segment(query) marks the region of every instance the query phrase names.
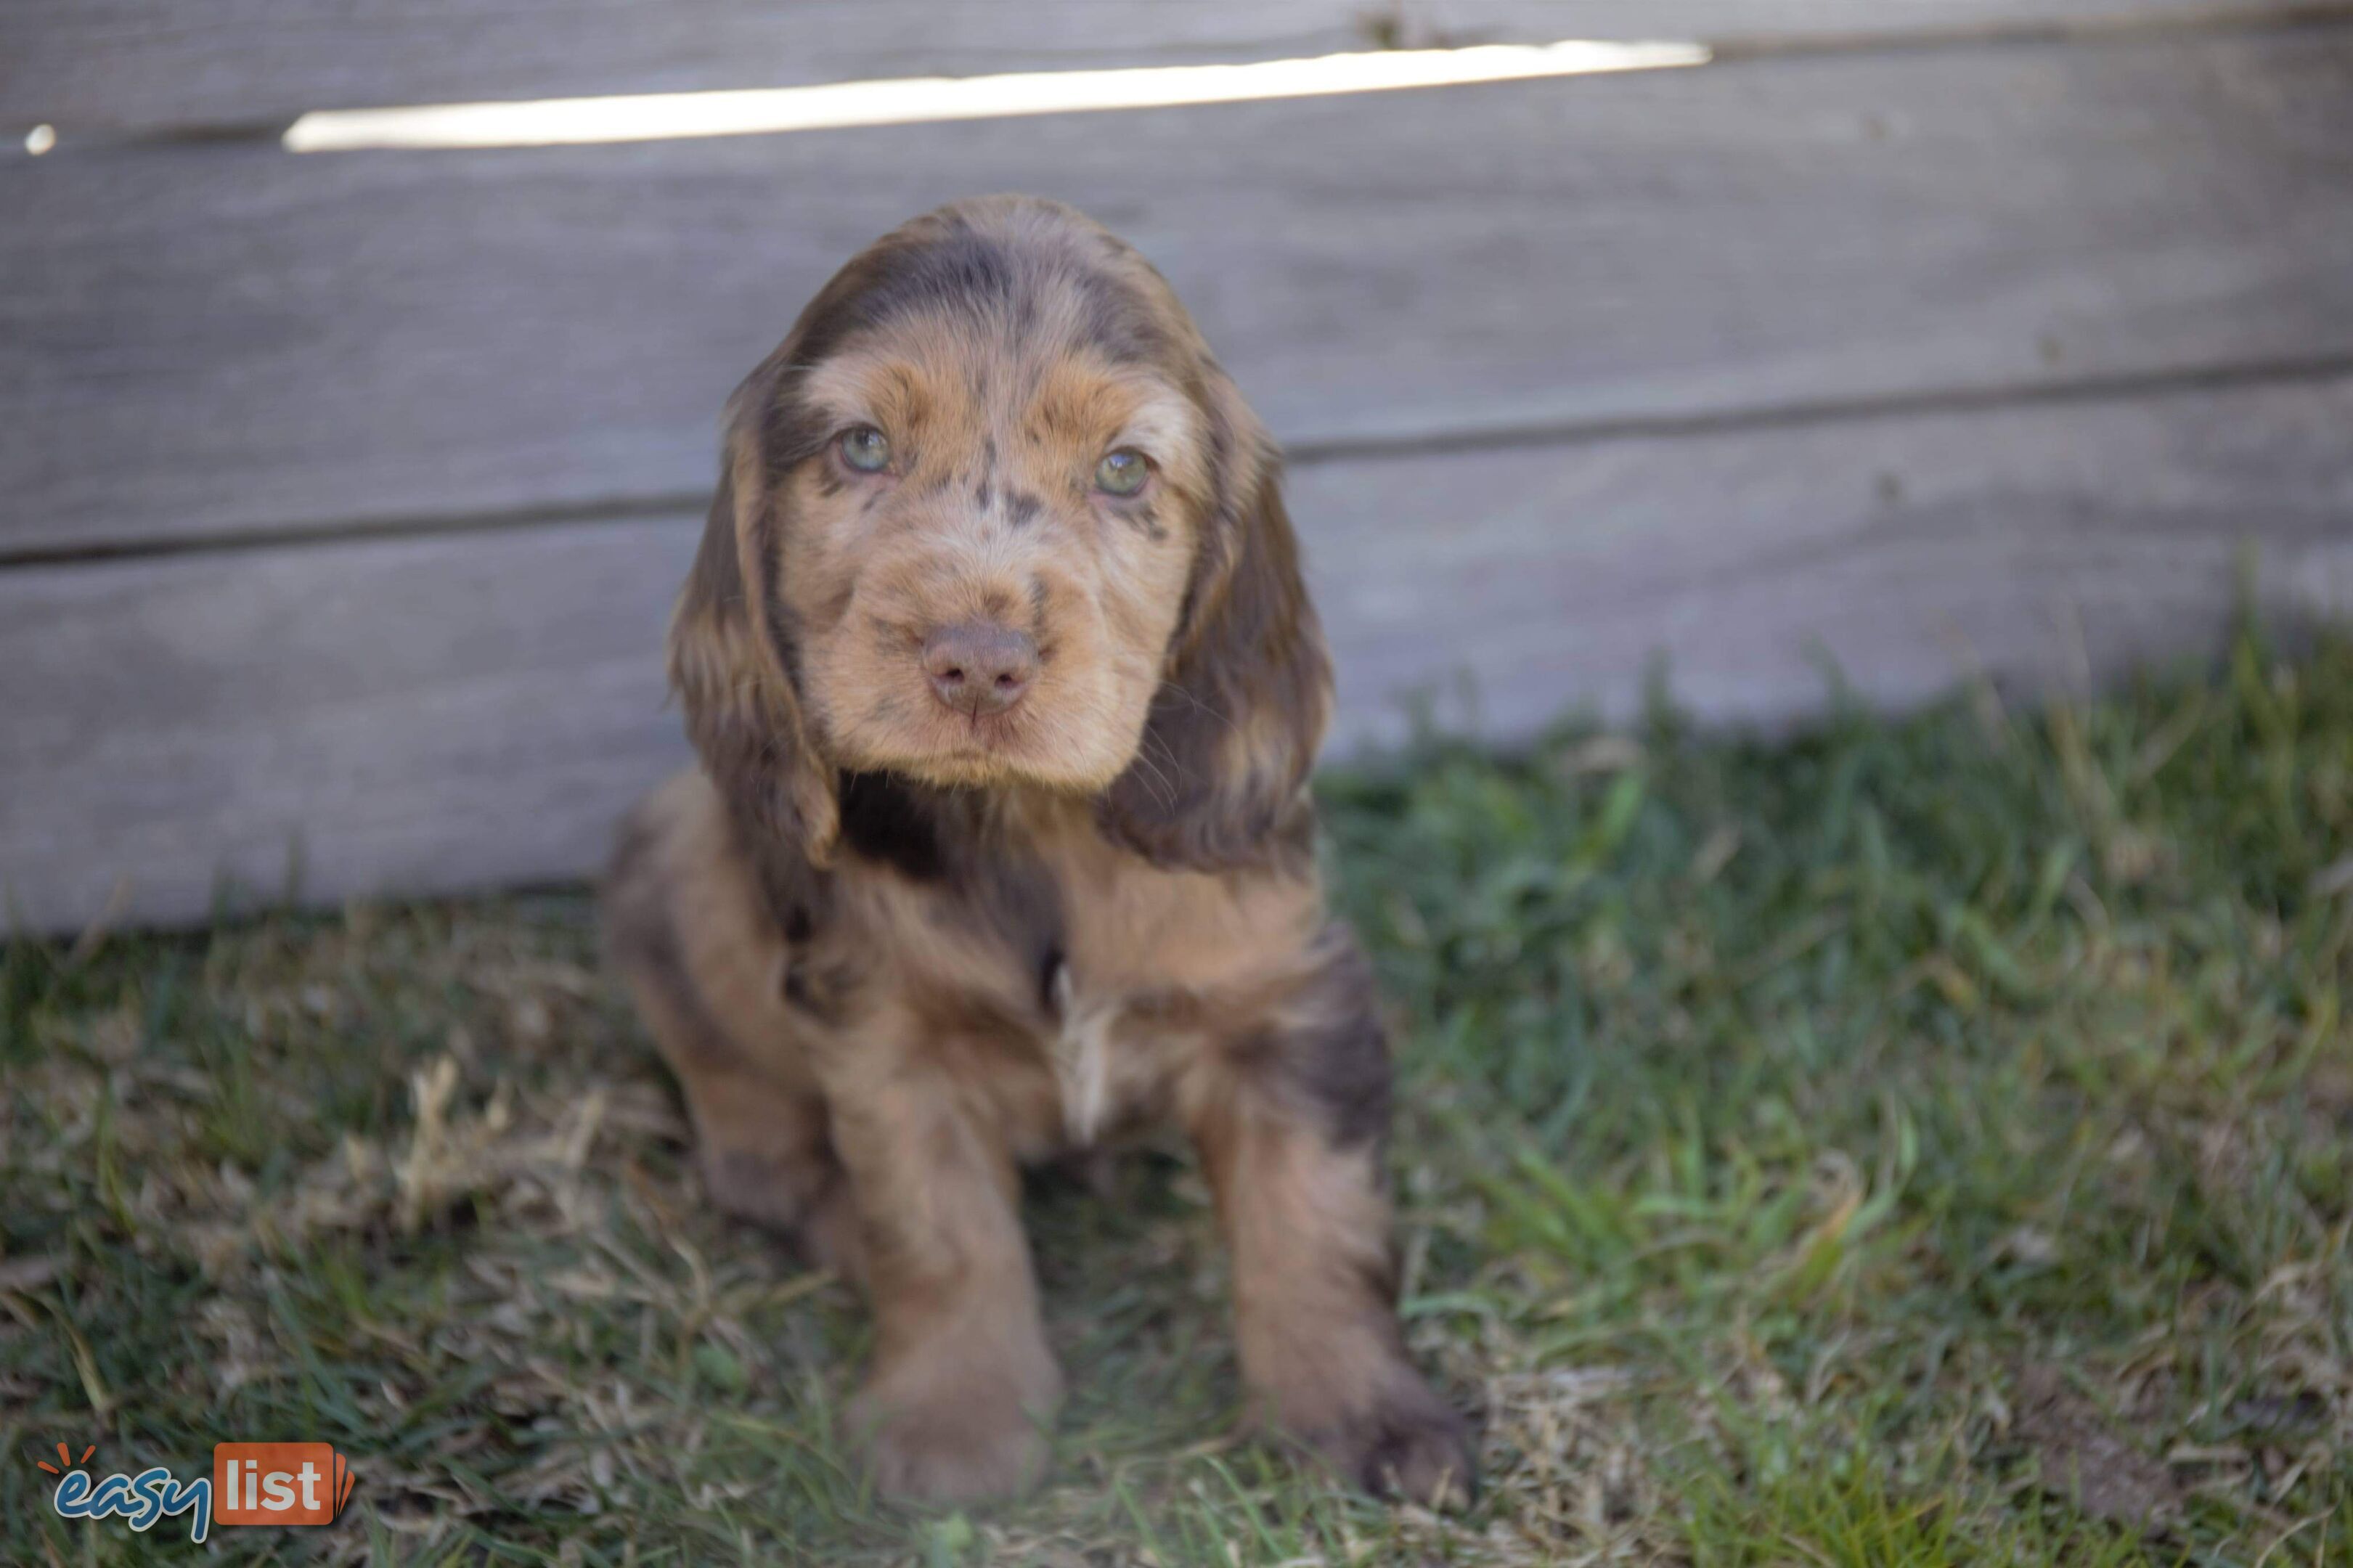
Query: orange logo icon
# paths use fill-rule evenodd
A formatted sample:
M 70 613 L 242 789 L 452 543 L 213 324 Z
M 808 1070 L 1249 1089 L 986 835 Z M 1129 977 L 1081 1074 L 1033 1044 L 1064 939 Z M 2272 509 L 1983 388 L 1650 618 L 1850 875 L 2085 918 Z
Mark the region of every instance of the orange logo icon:
M 334 1521 L 351 1492 L 353 1479 L 346 1461 L 326 1442 L 291 1442 L 284 1443 L 222 1443 L 216 1446 L 213 1469 L 216 1518 L 223 1525 L 323 1525 Z

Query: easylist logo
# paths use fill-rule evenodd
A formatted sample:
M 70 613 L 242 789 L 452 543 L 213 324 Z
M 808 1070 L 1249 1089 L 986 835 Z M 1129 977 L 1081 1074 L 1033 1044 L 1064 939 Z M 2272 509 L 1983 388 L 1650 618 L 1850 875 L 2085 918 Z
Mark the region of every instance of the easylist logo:
M 51 1504 L 60 1518 L 84 1520 L 117 1519 L 142 1534 L 161 1520 L 186 1515 L 191 1540 L 205 1542 L 213 1525 L 306 1526 L 332 1524 L 350 1496 L 353 1482 L 347 1462 L 330 1444 L 319 1442 L 283 1443 L 222 1443 L 216 1446 L 213 1473 L 182 1483 L 164 1465 L 94 1479 L 88 1467 L 96 1447 L 85 1447 L 78 1461 L 64 1443 L 57 1444 L 58 1465 L 37 1460 L 37 1468 L 58 1477 Z

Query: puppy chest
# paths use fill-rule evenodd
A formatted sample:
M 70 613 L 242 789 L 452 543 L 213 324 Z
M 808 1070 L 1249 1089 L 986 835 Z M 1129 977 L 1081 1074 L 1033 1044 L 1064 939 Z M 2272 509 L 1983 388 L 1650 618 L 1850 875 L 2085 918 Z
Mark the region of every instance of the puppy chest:
M 1122 990 L 1083 985 L 1076 969 L 1058 954 L 1044 984 L 1049 1026 L 1044 1042 L 1060 1112 L 1060 1136 L 1071 1145 L 1092 1144 L 1109 1130 L 1139 1112 L 1156 1089 L 1157 1070 L 1127 1026 L 1127 995 Z

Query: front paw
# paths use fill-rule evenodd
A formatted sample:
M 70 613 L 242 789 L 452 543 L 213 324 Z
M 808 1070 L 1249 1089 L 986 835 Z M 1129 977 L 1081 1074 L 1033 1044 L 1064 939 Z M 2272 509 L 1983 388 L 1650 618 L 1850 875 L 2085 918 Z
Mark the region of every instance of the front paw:
M 1399 1367 L 1388 1380 L 1377 1396 L 1366 1407 L 1311 1430 L 1298 1431 L 1293 1435 L 1330 1468 L 1373 1496 L 1402 1499 L 1440 1510 L 1462 1510 L 1475 1497 L 1477 1482 L 1470 1425 L 1409 1369 Z
M 848 1415 L 850 1431 L 862 1448 L 878 1492 L 901 1501 L 953 1504 L 1024 1495 L 1042 1480 L 1050 1459 L 1049 1427 L 1060 1396 L 1059 1378 L 1052 1376 L 1025 1391 L 1018 1380 L 976 1368 L 945 1376 L 924 1376 L 916 1369 L 879 1376 L 852 1403 Z

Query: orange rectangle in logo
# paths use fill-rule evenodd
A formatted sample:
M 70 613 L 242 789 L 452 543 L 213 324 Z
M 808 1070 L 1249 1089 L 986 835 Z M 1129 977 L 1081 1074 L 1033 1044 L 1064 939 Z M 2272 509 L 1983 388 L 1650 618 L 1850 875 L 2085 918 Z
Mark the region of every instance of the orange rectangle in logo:
M 346 1463 L 329 1444 L 318 1442 L 222 1443 L 216 1446 L 214 1464 L 214 1519 L 221 1525 L 320 1525 L 333 1521 L 349 1494 L 353 1481 Z

